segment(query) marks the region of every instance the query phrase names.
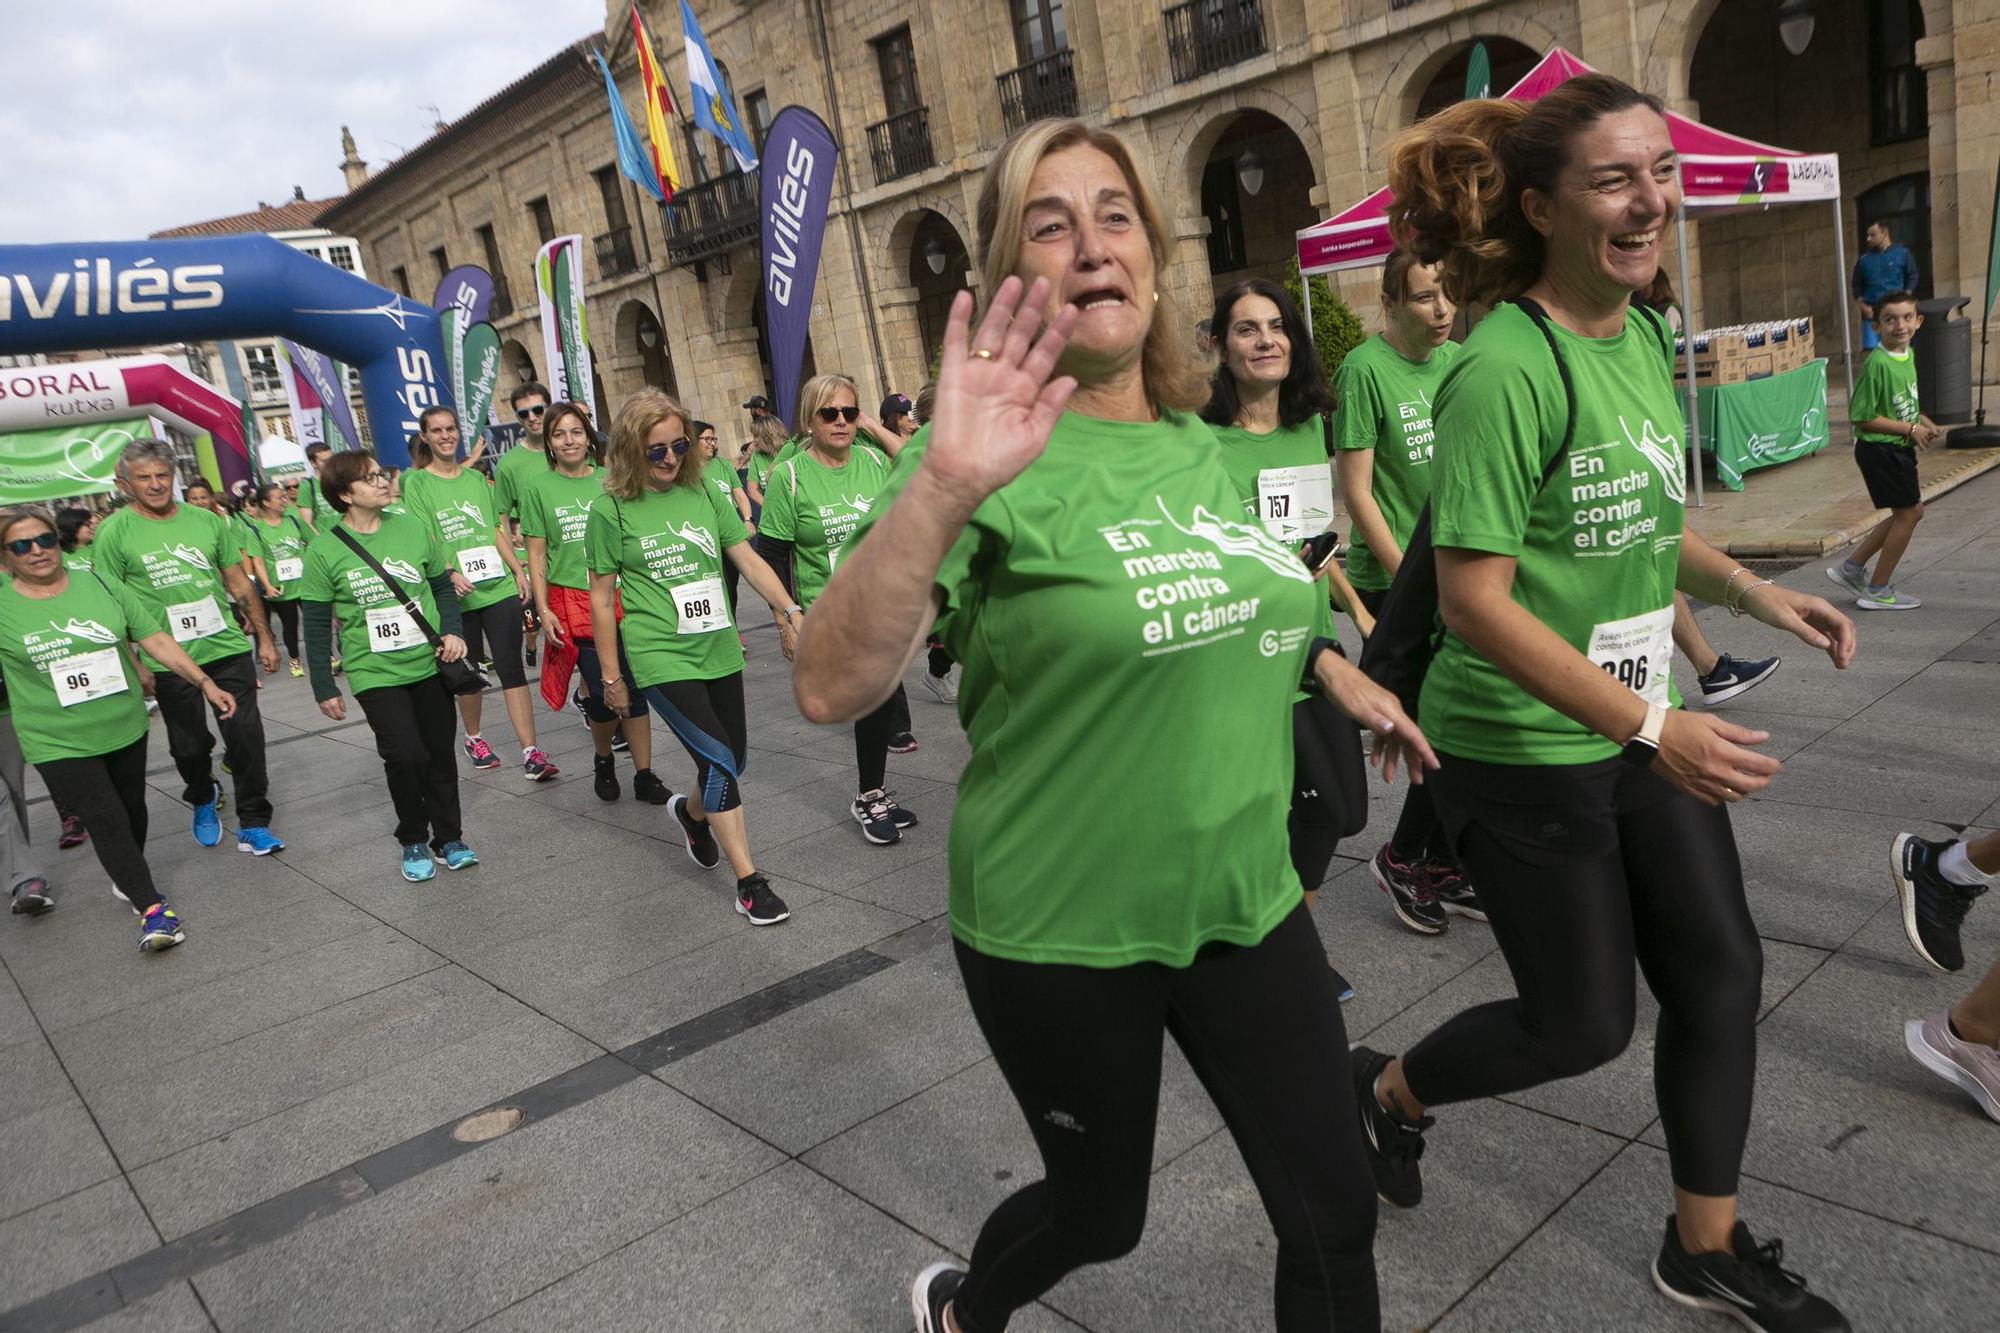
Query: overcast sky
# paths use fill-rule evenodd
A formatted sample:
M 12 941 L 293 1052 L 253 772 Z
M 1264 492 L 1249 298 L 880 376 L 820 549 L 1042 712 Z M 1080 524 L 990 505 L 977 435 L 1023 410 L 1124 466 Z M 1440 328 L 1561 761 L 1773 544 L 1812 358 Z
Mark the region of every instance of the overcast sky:
M 0 243 L 136 239 L 160 229 L 283 202 L 298 184 L 310 199 L 342 193 L 340 127 L 351 126 L 361 157 L 377 170 L 431 134 L 433 103 L 449 122 L 577 39 L 603 29 L 605 0 L 202 0 L 171 5 L 154 0 L 1 0 L 7 78 L 0 82 L 0 138 L 9 159 L 7 188 L 0 190 Z

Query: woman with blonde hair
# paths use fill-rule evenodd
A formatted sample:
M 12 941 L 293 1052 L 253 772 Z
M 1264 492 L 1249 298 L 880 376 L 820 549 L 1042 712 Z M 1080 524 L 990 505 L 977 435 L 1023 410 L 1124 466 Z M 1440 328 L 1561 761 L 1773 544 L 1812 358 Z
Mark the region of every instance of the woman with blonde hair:
M 615 419 L 607 449 L 603 497 L 591 507 L 583 536 L 589 575 L 590 618 L 605 703 L 614 713 L 641 699 L 672 729 L 694 761 L 698 779 L 692 792 L 669 802 L 691 859 L 703 869 L 714 869 L 726 854 L 736 878 L 735 909 L 756 927 L 787 920 L 790 911 L 756 868 L 751 856 L 739 783 L 748 758 L 742 651 L 722 588 L 726 559 L 772 607 L 786 656 L 793 654 L 797 610 L 769 567 L 751 548 L 739 513 L 703 475 L 703 451 L 690 437 L 690 417 L 677 402 L 655 389 L 628 398 Z
M 1834 1333 L 1849 1322 L 1784 1266 L 1781 1242 L 1757 1240 L 1737 1216 L 1737 1191 L 1751 1108 L 1762 958 L 1726 806 L 1768 786 L 1780 763 L 1757 750 L 1769 735 L 1679 707 L 1670 666 L 1676 588 L 1791 633 L 1844 668 L 1853 655 L 1853 624 L 1825 601 L 1760 579 L 1683 527 L 1684 429 L 1670 368 L 1672 339 L 1659 319 L 1630 300 L 1653 276 L 1682 197 L 1674 147 L 1660 102 L 1606 75 L 1572 78 L 1531 105 L 1499 100 L 1464 101 L 1408 129 L 1390 146 L 1392 226 L 1455 302 L 1492 305 L 1438 391 L 1430 517 L 1443 637 L 1422 684 L 1421 716 L 1444 761 L 1432 784 L 1443 829 L 1475 884 L 1519 994 L 1454 1015 L 1398 1058 L 1356 1048 L 1357 1097 L 1381 1197 L 1406 1208 L 1422 1200 L 1419 1163 L 1431 1107 L 1519 1092 L 1604 1065 L 1628 1045 L 1636 1018 L 1635 960 L 1659 1003 L 1653 1078 L 1674 1192 L 1651 1279 L 1666 1298 L 1772 1333 Z
M 842 373 L 813 376 L 799 391 L 800 415 L 808 430 L 801 450 L 774 468 L 767 485 L 758 549 L 808 612 L 886 486 L 891 464 L 885 455 L 857 439 L 862 413 L 854 380 Z M 919 820 L 885 788 L 887 755 L 900 718 L 907 718 L 907 700 L 900 683 L 854 724 L 859 793 L 849 808 L 870 844 L 891 845 Z
M 745 490 L 753 505 L 753 520 L 759 519 L 764 501 L 764 489 L 777 456 L 789 437 L 784 426 L 776 417 L 764 416 L 752 420 L 744 480 Z
M 1287 849 L 1294 694 L 1304 683 L 1374 730 L 1384 769 L 1431 763 L 1428 746 L 1394 701 L 1312 633 L 1321 588 L 1295 552 L 1246 518 L 1212 431 L 1196 417 L 1210 389 L 1158 284 L 1169 236 L 1152 189 L 1122 138 L 1075 121 L 1042 121 L 1015 134 L 987 170 L 976 218 L 989 305 L 974 335 L 970 294 L 957 297 L 947 325 L 932 422 L 904 449 L 893 477 L 807 619 L 794 686 L 804 716 L 817 723 L 865 715 L 892 692 L 934 620 L 963 668 L 959 702 L 970 745 L 949 839 L 950 923 L 971 1006 L 1042 1153 L 1046 1177 L 1011 1196 L 985 1222 L 966 1268 L 941 1262 L 918 1276 L 911 1299 L 920 1333 L 990 1333 L 1076 1268 L 1129 1253 L 1143 1233 L 1165 1036 L 1173 1035 L 1224 1117 L 1277 1232 L 1274 1314 L 1279 1330 L 1377 1330 L 1380 1320 L 1372 1253 L 1376 1196 L 1357 1134 L 1339 999 Z

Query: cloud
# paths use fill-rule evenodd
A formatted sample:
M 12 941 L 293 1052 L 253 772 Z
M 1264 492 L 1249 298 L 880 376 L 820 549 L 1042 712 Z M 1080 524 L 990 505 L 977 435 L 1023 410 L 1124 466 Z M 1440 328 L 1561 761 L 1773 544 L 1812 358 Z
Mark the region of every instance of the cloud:
M 361 155 L 376 170 L 431 135 L 433 103 L 449 122 L 574 41 L 603 28 L 604 0 L 343 0 L 336 4 L 273 4 L 268 0 L 204 0 L 175 6 L 148 0 L 66 0 L 57 3 L 7 5 L 8 80 L 0 88 L 0 142 L 9 145 L 8 187 L 0 193 L 0 236 L 11 242 L 134 239 L 160 229 L 284 202 L 299 185 L 310 199 L 342 193 L 340 126 L 351 126 Z

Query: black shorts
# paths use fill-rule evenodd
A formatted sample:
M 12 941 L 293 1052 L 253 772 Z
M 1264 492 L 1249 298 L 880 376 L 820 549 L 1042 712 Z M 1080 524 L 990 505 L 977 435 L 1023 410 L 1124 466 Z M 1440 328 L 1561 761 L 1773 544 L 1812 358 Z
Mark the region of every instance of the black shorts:
M 1864 479 L 1871 502 L 1881 508 L 1900 509 L 1917 507 L 1922 501 L 1914 448 L 1868 440 L 1857 440 L 1854 446 L 1855 460 Z
M 486 648 L 490 647 L 490 658 L 503 689 L 523 687 L 526 683 L 523 655 L 523 635 L 522 604 L 517 594 L 510 595 L 480 610 L 461 609 L 463 635 L 469 659 L 476 662 L 488 659 Z

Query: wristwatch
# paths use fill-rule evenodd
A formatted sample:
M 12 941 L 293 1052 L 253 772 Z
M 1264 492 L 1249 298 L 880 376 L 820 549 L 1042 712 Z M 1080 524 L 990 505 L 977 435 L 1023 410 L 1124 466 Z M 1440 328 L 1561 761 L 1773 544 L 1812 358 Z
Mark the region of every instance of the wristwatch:
M 1662 705 L 1649 703 L 1645 718 L 1637 734 L 1622 747 L 1621 756 L 1625 762 L 1638 767 L 1649 767 L 1658 755 L 1667 710 Z
M 803 608 L 795 604 L 782 608 L 780 613 L 781 617 L 788 622 L 796 615 L 802 616 L 805 613 Z

